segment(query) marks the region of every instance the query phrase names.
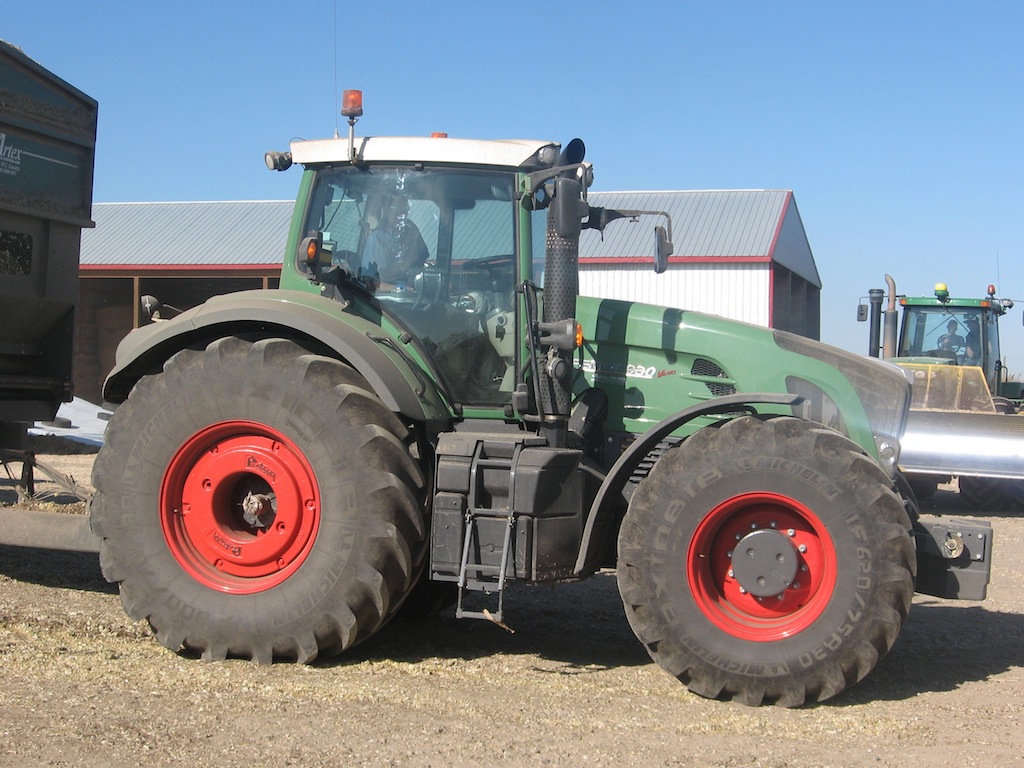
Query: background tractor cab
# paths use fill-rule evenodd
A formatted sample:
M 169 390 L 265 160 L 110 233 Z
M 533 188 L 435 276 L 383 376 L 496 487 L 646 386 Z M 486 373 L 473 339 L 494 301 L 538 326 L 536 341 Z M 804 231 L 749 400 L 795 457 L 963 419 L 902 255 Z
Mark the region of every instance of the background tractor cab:
M 881 309 L 884 293 L 880 288 L 869 292 L 870 309 L 862 304 L 857 319 L 872 319 L 869 355 L 887 358 L 898 364 L 919 365 L 954 365 L 980 368 L 992 397 L 1020 401 L 1022 383 L 1008 381 L 1001 355 L 998 321 L 1014 304 L 1013 300 L 995 298 L 995 285 L 989 285 L 984 298 L 952 298 L 945 283 L 937 283 L 932 296 L 915 297 L 896 294 L 893 279 L 887 275 L 886 279 L 890 284 L 890 305 L 884 316 L 883 340 L 880 345 L 878 319 L 883 314 Z M 898 317 L 897 304 L 902 310 L 902 321 Z
M 974 508 L 988 510 L 1017 508 L 1024 504 L 1024 420 L 1019 418 L 1021 383 L 1009 381 L 1001 358 L 998 321 L 1014 304 L 1013 300 L 995 298 L 995 287 L 989 284 L 985 298 L 952 298 L 945 283 L 937 283 L 933 296 L 913 297 L 898 295 L 894 279 L 887 274 L 888 300 L 883 312 L 884 290 L 869 290 L 869 305 L 860 304 L 858 319 L 870 321 L 869 355 L 882 356 L 904 369 L 912 383 L 911 409 L 902 444 L 900 464 L 919 497 L 933 494 L 938 484 L 956 476 L 961 497 Z

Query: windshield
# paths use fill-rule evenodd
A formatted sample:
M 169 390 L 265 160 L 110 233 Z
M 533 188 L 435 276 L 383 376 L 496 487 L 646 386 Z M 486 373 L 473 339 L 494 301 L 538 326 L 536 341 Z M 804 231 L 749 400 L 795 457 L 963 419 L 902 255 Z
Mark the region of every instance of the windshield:
M 410 333 L 432 364 L 453 403 L 495 405 L 509 402 L 514 385 L 515 346 L 515 175 L 500 172 L 382 167 L 320 170 L 315 181 L 304 234 L 321 234 L 325 259 L 341 266 L 373 290 L 382 308 Z
M 985 367 L 984 363 L 991 355 L 992 350 L 987 349 L 987 342 L 990 337 L 999 338 L 989 333 L 990 316 L 974 308 L 945 308 L 907 307 L 899 347 L 899 356 L 904 357 L 916 357 L 920 356 L 944 358 L 954 361 L 958 364 Z

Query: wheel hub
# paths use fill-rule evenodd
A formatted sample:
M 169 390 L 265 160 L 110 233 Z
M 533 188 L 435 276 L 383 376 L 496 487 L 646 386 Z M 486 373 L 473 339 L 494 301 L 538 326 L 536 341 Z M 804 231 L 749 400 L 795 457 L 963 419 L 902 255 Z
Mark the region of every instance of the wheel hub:
M 829 604 L 836 577 L 836 552 L 824 523 L 811 509 L 792 497 L 766 491 L 755 491 L 730 497 L 708 511 L 695 530 L 689 546 L 687 577 L 691 592 L 699 608 L 711 622 L 734 637 L 763 642 L 789 637 L 812 625 Z
M 270 527 L 276 514 L 276 499 L 273 495 L 263 494 L 256 494 L 249 490 L 242 502 L 243 518 L 247 524 L 256 528 L 266 528 Z
M 737 543 L 733 552 L 732 565 L 733 574 L 742 589 L 756 597 L 767 597 L 781 594 L 792 584 L 797 572 L 799 558 L 796 550 L 788 537 L 776 530 L 768 529 L 751 531 Z
M 224 421 L 199 430 L 172 456 L 161 487 L 161 523 L 169 551 L 182 568 L 207 587 L 227 593 L 250 594 L 266 590 L 286 581 L 305 562 L 319 529 L 320 499 L 314 472 L 298 446 L 268 426 L 246 421 Z

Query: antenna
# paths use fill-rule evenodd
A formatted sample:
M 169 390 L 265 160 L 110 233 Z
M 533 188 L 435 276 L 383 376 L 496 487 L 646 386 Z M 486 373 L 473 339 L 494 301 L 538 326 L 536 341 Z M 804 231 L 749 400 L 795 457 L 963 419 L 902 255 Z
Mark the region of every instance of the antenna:
M 334 18 L 333 30 L 334 44 L 334 85 L 332 95 L 332 107 L 335 119 L 335 127 L 334 138 L 340 138 L 339 127 L 339 106 L 335 101 L 338 97 L 338 32 L 337 9 L 337 0 L 334 0 L 333 6 Z

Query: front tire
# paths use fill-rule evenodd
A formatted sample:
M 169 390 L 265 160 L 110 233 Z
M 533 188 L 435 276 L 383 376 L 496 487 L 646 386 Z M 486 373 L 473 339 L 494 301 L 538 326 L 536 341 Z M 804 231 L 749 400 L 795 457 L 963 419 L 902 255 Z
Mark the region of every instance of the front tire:
M 744 417 L 701 431 L 664 455 L 633 495 L 620 531 L 618 579 L 628 621 L 655 661 L 699 695 L 755 705 L 772 702 L 788 707 L 826 699 L 866 676 L 894 643 L 912 601 L 915 564 L 908 514 L 884 472 L 843 435 L 799 419 Z
M 392 616 L 418 576 L 424 561 L 423 477 L 405 445 L 406 429 L 353 369 L 339 361 L 311 354 L 290 340 L 275 339 L 252 342 L 232 337 L 213 342 L 206 349 L 181 351 L 167 362 L 162 373 L 142 379 L 112 418 L 92 476 L 97 491 L 91 507 L 93 530 L 102 538 L 101 565 L 106 579 L 119 583 L 122 601 L 130 617 L 148 620 L 162 645 L 201 654 L 204 658 L 247 657 L 262 662 L 285 659 L 303 662 L 346 649 L 372 634 Z
M 958 479 L 959 493 L 964 506 L 969 509 L 984 512 L 1015 512 L 1024 507 L 1024 482 L 1019 479 L 961 476 Z

